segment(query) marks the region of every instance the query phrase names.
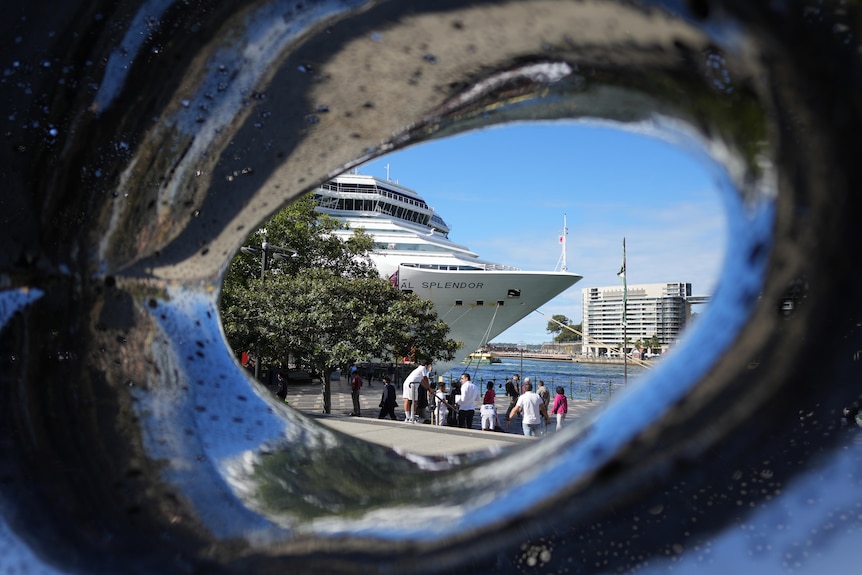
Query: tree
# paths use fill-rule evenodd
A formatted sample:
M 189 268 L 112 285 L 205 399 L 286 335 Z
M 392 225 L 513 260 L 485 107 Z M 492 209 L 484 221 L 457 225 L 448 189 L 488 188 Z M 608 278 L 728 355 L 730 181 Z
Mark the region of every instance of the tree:
M 282 210 L 247 242 L 248 249 L 260 244 L 262 237 L 282 251 L 295 250 L 295 255 L 269 259 L 262 274 L 263 249 L 259 248 L 257 254 L 241 252 L 229 266 L 222 291 L 220 304 L 225 332 L 234 350 L 257 350 L 259 363 L 286 361 L 289 355 L 323 380 L 324 410 L 330 411 L 330 373 L 356 359 L 395 358 L 410 355 L 414 350 L 433 359 L 451 360 L 459 344 L 446 338 L 448 326 L 438 319 L 431 303 L 399 290 L 378 275 L 367 255 L 373 245 L 370 236 L 359 230 L 345 243 L 331 233 L 343 225 L 336 220 L 316 213 L 310 200 L 303 199 Z
M 582 339 L 580 335 L 581 329 L 581 324 L 572 326 L 570 319 L 563 315 L 559 314 L 552 316 L 552 320 L 548 322 L 546 330 L 552 334 L 556 334 L 552 340 L 557 343 L 566 343 L 580 341 Z M 570 327 L 577 331 L 566 328 Z
M 548 322 L 546 330 L 552 335 L 556 335 L 560 333 L 564 328 L 563 326 L 568 326 L 570 322 L 569 318 L 561 314 L 557 314 L 552 316 L 552 320 Z
M 554 338 L 554 341 L 558 343 L 565 343 L 582 341 L 582 336 L 580 335 L 582 331 L 582 324 L 578 324 L 568 326 L 572 329 L 563 329 L 559 335 Z
M 327 269 L 313 268 L 300 271 L 296 276 L 279 276 L 267 293 L 274 294 L 268 302 L 272 313 L 270 324 L 275 331 L 269 335 L 268 341 L 288 349 L 323 380 L 324 410 L 330 412 L 330 373 L 356 359 L 395 358 L 409 355 L 414 348 L 434 357 L 452 358 L 458 343 L 446 339 L 449 327 L 438 319 L 431 303 L 420 299 L 415 295 L 402 292 L 380 278 L 344 278 Z
M 273 247 L 265 269 L 277 274 L 292 275 L 305 268 L 331 269 L 348 278 L 379 277 L 368 255 L 373 248 L 373 239 L 362 230 L 356 230 L 348 242 L 343 242 L 331 232 L 347 228 L 346 224 L 314 210 L 314 204 L 310 196 L 305 196 L 278 212 L 262 227 L 248 238 L 240 251 L 230 263 L 225 275 L 223 299 L 232 295 L 231 289 L 246 287 L 252 279 L 261 277 L 262 244 L 266 242 Z
M 347 226 L 337 220 L 316 212 L 310 196 L 305 196 L 281 210 L 246 240 L 245 244 L 229 264 L 222 287 L 220 306 L 223 325 L 230 344 L 236 351 L 255 350 L 260 356 L 258 363 L 278 361 L 285 357 L 283 352 L 273 354 L 266 344 L 271 340 L 275 321 L 267 312 L 277 308 L 266 296 L 280 297 L 292 295 L 271 284 L 285 277 L 295 277 L 301 270 L 313 268 L 330 270 L 346 278 L 377 278 L 378 274 L 367 255 L 373 246 L 371 238 L 360 230 L 347 242 L 343 242 L 332 233 Z M 271 247 L 267 254 L 262 253 L 264 241 Z

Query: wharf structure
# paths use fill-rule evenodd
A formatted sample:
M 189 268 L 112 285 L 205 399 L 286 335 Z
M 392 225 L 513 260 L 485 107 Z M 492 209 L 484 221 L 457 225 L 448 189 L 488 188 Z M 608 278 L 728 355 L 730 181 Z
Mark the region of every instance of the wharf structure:
M 684 282 L 628 285 L 626 290 L 621 286 L 587 288 L 583 290 L 582 330 L 584 335 L 582 354 L 588 357 L 619 357 L 619 348 L 623 347 L 624 333 L 623 317 L 625 301 L 625 353 L 636 352 L 637 343 L 641 345 L 644 353 L 661 354 L 677 343 L 681 332 L 691 322 L 691 305 L 707 303 L 709 298 L 705 296 L 692 296 L 691 284 Z

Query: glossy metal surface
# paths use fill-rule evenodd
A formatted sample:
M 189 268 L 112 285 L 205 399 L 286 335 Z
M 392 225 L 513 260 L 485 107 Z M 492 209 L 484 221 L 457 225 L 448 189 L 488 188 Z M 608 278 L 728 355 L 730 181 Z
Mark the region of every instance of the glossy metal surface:
M 859 7 L 813 3 L 565 1 L 457 2 L 264 1 L 190 4 L 166 1 L 70 2 L 2 7 L 2 186 L 0 208 L 0 566 L 4 572 L 468 572 L 651 573 L 669 570 L 820 573 L 848 558 L 862 525 L 860 445 L 855 431 L 842 426 L 842 411 L 862 393 L 862 289 L 857 235 L 862 181 L 855 143 L 860 132 Z M 279 206 L 339 172 L 393 148 L 494 123 L 545 118 L 599 118 L 658 134 L 703 151 L 726 186 L 733 240 L 715 301 L 683 351 L 590 424 L 525 450 L 487 460 L 406 458 L 326 429 L 270 399 L 248 380 L 223 341 L 216 308 L 220 275 L 245 236 Z

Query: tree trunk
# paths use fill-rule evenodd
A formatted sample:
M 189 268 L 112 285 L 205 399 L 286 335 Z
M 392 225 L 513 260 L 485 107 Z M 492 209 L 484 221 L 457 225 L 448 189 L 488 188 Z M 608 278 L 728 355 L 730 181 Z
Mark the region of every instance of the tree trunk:
M 327 414 L 331 414 L 331 390 L 330 373 L 328 373 L 328 370 L 324 369 L 324 372 L 322 376 L 323 411 Z

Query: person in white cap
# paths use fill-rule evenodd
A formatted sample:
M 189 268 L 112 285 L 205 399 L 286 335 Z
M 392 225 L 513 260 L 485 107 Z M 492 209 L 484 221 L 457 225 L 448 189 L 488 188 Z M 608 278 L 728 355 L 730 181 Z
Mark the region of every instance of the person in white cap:
M 405 422 L 413 422 L 417 401 L 419 385 L 421 385 L 430 391 L 430 383 L 429 379 L 432 368 L 432 364 L 431 360 L 424 360 L 420 365 L 411 372 L 403 382 L 403 391 L 402 396 L 404 400 Z

